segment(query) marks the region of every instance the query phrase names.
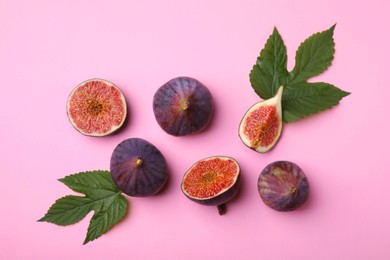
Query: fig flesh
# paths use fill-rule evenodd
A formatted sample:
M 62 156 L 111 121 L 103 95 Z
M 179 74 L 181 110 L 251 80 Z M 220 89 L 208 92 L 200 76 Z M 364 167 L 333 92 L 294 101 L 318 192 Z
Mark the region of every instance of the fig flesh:
M 281 102 L 283 90 L 283 86 L 281 86 L 275 96 L 267 100 L 262 101 L 255 104 L 246 112 L 239 126 L 239 136 L 243 143 L 248 147 L 258 152 L 263 153 L 268 151 L 276 145 L 282 131 L 282 106 Z
M 309 183 L 302 169 L 295 163 L 287 161 L 276 161 L 266 166 L 258 178 L 258 190 L 261 198 L 267 206 L 277 211 L 292 211 L 302 206 L 308 200 L 310 191 Z
M 205 129 L 211 121 L 214 108 L 212 97 L 210 92 L 207 87 L 197 80 L 189 77 L 178 77 L 169 81 L 160 87 L 155 93 L 153 101 L 153 109 L 155 117 L 160 127 L 167 133 L 174 136 L 182 136 L 199 133 Z
M 147 141 L 140 138 L 129 138 L 117 145 L 112 154 L 110 165 L 111 176 L 115 184 L 121 191 L 130 196 L 137 197 L 142 197 L 154 195 L 160 191 L 167 181 L 168 177 L 167 172 L 166 160 L 160 151 L 153 145 Z
M 203 205 L 218 206 L 219 213 L 220 215 L 224 214 L 226 210 L 225 203 L 232 199 L 238 192 L 240 180 L 240 168 L 238 162 L 232 158 L 223 156 L 215 156 L 203 159 L 197 162 L 184 174 L 181 186 L 182 191 L 186 197 L 193 201 Z
M 102 79 L 92 79 L 83 82 L 76 86 L 70 94 L 67 101 L 67 114 L 70 122 L 76 130 L 85 135 L 90 136 L 106 136 L 118 130 L 123 124 L 127 115 L 127 108 L 125 98 L 124 96 L 117 86 L 110 82 Z

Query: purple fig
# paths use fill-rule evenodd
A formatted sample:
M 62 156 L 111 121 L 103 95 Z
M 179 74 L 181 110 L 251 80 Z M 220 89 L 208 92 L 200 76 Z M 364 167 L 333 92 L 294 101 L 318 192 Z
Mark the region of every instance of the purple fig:
M 154 95 L 153 104 L 153 109 L 156 120 L 162 129 L 169 134 L 175 136 L 181 136 L 199 133 L 207 127 L 211 120 L 214 108 L 212 97 L 208 89 L 201 83 L 197 80 L 189 77 L 178 77 L 169 81 L 160 87 Z
M 139 197 L 150 196 L 159 192 L 166 182 L 168 177 L 167 172 L 167 168 L 165 159 L 160 151 L 152 144 L 140 138 L 131 138 L 123 141 L 115 148 L 112 154 L 110 166 L 111 175 L 114 182 L 121 191 L 130 196 Z
M 276 161 L 266 166 L 258 178 L 258 189 L 260 196 L 266 205 L 275 210 L 280 211 L 292 211 L 300 207 L 308 200 L 310 191 L 309 187 L 309 183 L 304 173 L 299 166 L 294 163 L 287 161 Z

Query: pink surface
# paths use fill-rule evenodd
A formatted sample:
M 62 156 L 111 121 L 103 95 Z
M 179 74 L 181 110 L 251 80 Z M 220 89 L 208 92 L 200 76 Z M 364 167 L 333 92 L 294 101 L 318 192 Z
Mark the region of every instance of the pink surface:
M 388 165 L 390 90 L 388 85 L 390 37 L 388 33 L 390 2 L 383 0 L 345 1 L 331 0 L 221 1 L 150 1 L 43 1 L 1 0 L 0 5 L 0 62 L 2 99 L 0 103 L 2 179 L 0 183 L 1 234 L 0 259 L 321 259 L 390 259 L 389 235 L 390 203 L 390 174 Z M 335 34 L 336 50 L 335 60 L 329 70 L 316 79 L 329 82 L 352 93 L 333 109 L 285 126 L 283 134 L 275 149 L 266 154 L 258 154 L 245 147 L 237 137 L 237 128 L 243 114 L 258 98 L 250 86 L 248 74 L 273 27 L 277 26 L 287 46 L 289 57 L 289 69 L 293 67 L 295 50 L 301 41 L 315 32 L 327 29 L 337 22 Z M 81 222 L 68 227 L 59 227 L 52 224 L 37 222 L 56 199 L 73 192 L 56 180 L 72 173 L 97 169 L 108 169 L 111 152 L 119 142 L 130 137 L 141 137 L 155 144 L 165 155 L 170 169 L 168 186 L 160 195 L 149 198 L 130 198 L 129 213 L 123 221 L 97 240 L 82 246 L 91 214 Z M 216 111 L 211 127 L 199 135 L 177 138 L 168 135 L 159 128 L 152 111 L 152 97 L 158 87 L 170 79 L 182 75 L 195 77 L 209 87 L 215 99 Z M 130 120 L 125 129 L 117 135 L 101 138 L 86 137 L 75 131 L 66 117 L 65 106 L 68 95 L 77 83 L 93 77 L 105 78 L 117 84 L 123 91 L 129 103 Z M 228 206 L 228 213 L 221 217 L 214 208 L 198 205 L 185 198 L 180 189 L 182 175 L 195 161 L 213 155 L 224 155 L 236 158 L 242 167 L 243 180 L 240 193 Z M 302 167 L 310 181 L 312 192 L 307 206 L 295 212 L 280 213 L 267 208 L 260 199 L 256 186 L 259 173 L 270 162 L 283 159 L 294 161 Z

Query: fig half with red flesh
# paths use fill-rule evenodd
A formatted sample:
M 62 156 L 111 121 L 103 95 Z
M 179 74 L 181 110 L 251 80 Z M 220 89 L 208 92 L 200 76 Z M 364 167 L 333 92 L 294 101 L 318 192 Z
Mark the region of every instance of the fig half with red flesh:
M 67 114 L 70 121 L 76 130 L 85 135 L 90 136 L 106 136 L 118 130 L 123 124 L 127 115 L 127 108 L 125 98 L 119 88 L 109 81 L 101 79 L 91 79 L 81 83 L 73 89 L 68 98 L 67 105 Z
M 275 210 L 280 211 L 292 211 L 302 206 L 308 200 L 310 191 L 308 180 L 300 167 L 295 163 L 287 161 L 276 161 L 266 166 L 259 176 L 258 181 L 258 189 L 260 196 L 266 205 Z
M 138 138 L 129 138 L 117 145 L 112 154 L 110 165 L 110 170 L 113 181 L 120 190 L 129 196 L 138 197 L 144 197 L 154 195 L 160 191 L 167 181 L 168 178 L 166 160 L 160 151 L 153 145 L 144 139 Z
M 217 206 L 220 215 L 224 214 L 226 210 L 225 203 L 232 199 L 238 192 L 240 180 L 240 168 L 238 162 L 232 158 L 223 156 L 215 156 L 213 157 L 206 158 L 197 162 L 184 174 L 181 186 L 182 191 L 186 197 L 193 201 L 203 205 Z
M 282 85 L 275 96 L 269 99 L 255 104 L 246 112 L 239 126 L 239 134 L 240 138 L 245 145 L 254 150 L 261 153 L 267 152 L 274 147 L 278 140 L 282 131 L 282 104 L 281 104 L 283 89 Z
M 174 136 L 182 136 L 199 133 L 205 129 L 211 121 L 214 108 L 212 97 L 210 92 L 207 87 L 197 80 L 189 77 L 178 77 L 169 81 L 160 87 L 155 93 L 153 101 L 153 109 L 155 117 L 160 127 L 167 133 Z

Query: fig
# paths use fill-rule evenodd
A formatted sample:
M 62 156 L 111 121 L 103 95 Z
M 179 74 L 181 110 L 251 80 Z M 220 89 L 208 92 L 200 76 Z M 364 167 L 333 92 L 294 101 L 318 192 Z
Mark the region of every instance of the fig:
M 137 197 L 144 197 L 154 195 L 160 191 L 167 181 L 168 177 L 167 172 L 166 160 L 160 151 L 153 145 L 147 141 L 140 138 L 130 138 L 119 143 L 113 151 L 110 163 L 110 170 L 112 178 L 115 184 L 121 191 L 130 196 Z
M 85 135 L 90 136 L 106 136 L 118 130 L 123 124 L 127 115 L 127 108 L 124 96 L 118 87 L 108 81 L 101 79 L 91 79 L 78 84 L 70 94 L 67 101 L 67 114 L 70 122 L 76 130 Z
M 258 190 L 261 198 L 267 206 L 277 211 L 293 211 L 300 207 L 308 200 L 310 191 L 309 187 L 309 183 L 302 169 L 295 163 L 287 161 L 276 161 L 266 166 L 259 176 L 258 181 Z
M 211 94 L 207 87 L 197 80 L 189 77 L 179 77 L 172 79 L 160 87 L 155 93 L 153 101 L 153 109 L 155 117 L 160 127 L 167 133 L 174 136 L 182 136 L 199 133 L 207 127 L 211 120 L 214 109 L 214 106 Z
M 283 90 L 283 86 L 281 86 L 275 96 L 269 99 L 254 104 L 245 114 L 239 126 L 239 136 L 243 143 L 248 147 L 258 152 L 263 153 L 268 151 L 275 146 L 280 136 L 282 129 L 282 106 L 281 102 Z
M 217 206 L 220 215 L 224 214 L 226 210 L 225 203 L 232 199 L 238 192 L 240 180 L 240 168 L 238 162 L 232 158 L 223 156 L 213 156 L 201 160 L 197 162 L 184 174 L 181 186 L 182 191 L 186 197 L 193 201 L 203 205 Z

